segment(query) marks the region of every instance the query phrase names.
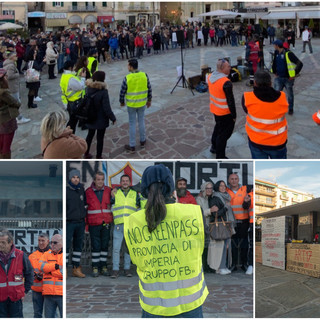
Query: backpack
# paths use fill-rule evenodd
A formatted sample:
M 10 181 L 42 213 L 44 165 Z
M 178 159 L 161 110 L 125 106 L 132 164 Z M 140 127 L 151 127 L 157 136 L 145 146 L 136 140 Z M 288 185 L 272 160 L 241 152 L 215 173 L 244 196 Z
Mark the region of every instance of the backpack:
M 195 88 L 195 90 L 201 93 L 203 93 L 208 91 L 208 86 L 206 82 L 201 81 Z
M 231 81 L 232 82 L 236 82 L 241 81 L 241 74 L 237 68 L 233 67 L 232 68 L 230 71 L 230 73 L 228 77 Z
M 89 96 L 86 92 L 86 94 L 81 100 L 77 108 L 76 113 L 76 117 L 83 123 L 92 123 L 97 119 L 98 109 L 97 111 L 97 106 L 94 102 L 94 98 L 97 93 L 97 92 Z

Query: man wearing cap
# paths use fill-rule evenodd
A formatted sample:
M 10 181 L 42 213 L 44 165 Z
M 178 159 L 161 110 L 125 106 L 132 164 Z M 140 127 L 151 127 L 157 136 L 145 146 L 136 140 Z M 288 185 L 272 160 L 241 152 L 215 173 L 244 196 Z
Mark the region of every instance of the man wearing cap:
M 176 184 L 177 202 L 180 203 L 189 204 L 193 204 L 197 205 L 197 203 L 195 199 L 192 195 L 187 189 L 187 179 L 181 177 L 177 179 L 176 180 Z
M 247 114 L 246 123 L 246 130 L 248 137 L 250 151 L 253 159 L 287 159 L 287 150 L 286 146 L 287 142 L 287 125 L 286 114 L 288 110 L 288 104 L 285 93 L 282 91 L 280 92 L 272 88 L 271 77 L 267 71 L 259 70 L 254 77 L 254 88 L 253 92 L 244 92 L 242 99 L 242 105 L 244 110 Z
M 73 131 L 75 133 L 78 120 L 75 114 L 75 112 L 80 102 L 83 95 L 83 92 L 85 88 L 85 84 L 86 70 L 82 70 L 80 74 L 80 80 L 73 71 L 74 63 L 70 61 L 66 61 L 64 64 L 64 71 L 61 77 L 60 85 L 62 92 L 62 97 L 61 95 L 62 102 L 66 107 L 68 111 L 69 115 L 69 120 L 67 124 Z
M 42 293 L 44 297 L 45 318 L 55 318 L 57 308 L 59 309 L 60 317 L 61 319 L 63 316 L 63 255 L 62 249 L 63 247 L 63 240 L 61 234 L 56 234 L 52 236 L 50 244 L 51 244 L 51 250 L 46 251 L 42 256 L 39 261 L 39 270 L 44 273 L 43 278 L 43 286 Z
M 34 313 L 34 318 L 43 318 L 43 312 L 44 298 L 42 294 L 43 280 L 43 272 L 39 270 L 39 261 L 43 254 L 50 249 L 49 244 L 49 236 L 45 233 L 40 233 L 38 237 L 38 249 L 28 256 L 34 270 L 34 282 L 32 288 L 31 286 L 32 292 L 32 297 Z
M 207 76 L 207 80 L 210 97 L 210 111 L 214 114 L 215 124 L 211 139 L 211 146 L 210 153 L 216 153 L 216 159 L 223 159 L 227 158 L 225 152 L 227 141 L 231 136 L 235 125 L 236 117 L 236 113 L 235 102 L 233 94 L 233 87 L 231 81 L 227 78 L 230 73 L 231 66 L 227 60 L 223 59 L 219 59 L 216 66 L 217 70 Z
M 311 43 L 312 34 L 308 27 L 309 26 L 305 26 L 305 30 L 302 33 L 303 49 L 302 53 L 306 52 L 305 51 L 305 48 L 308 43 L 309 50 L 312 55 L 313 51 Z
M 23 304 L 22 304 L 24 297 L 30 290 L 33 283 L 33 269 L 27 256 L 23 251 L 16 249 L 13 240 L 13 235 L 6 229 L 0 227 L 0 318 L 23 318 Z
M 147 73 L 138 70 L 138 59 L 130 59 L 128 62 L 128 71 L 130 72 L 123 80 L 120 93 L 120 107 L 125 106 L 125 102 L 126 102 L 129 119 L 129 144 L 124 146 L 125 150 L 131 153 L 135 153 L 136 139 L 136 118 L 138 117 L 139 132 L 140 138 L 140 147 L 145 148 L 146 141 L 145 122 L 145 109 L 151 107 L 152 93 L 151 85 Z
M 275 74 L 274 86 L 275 90 L 280 91 L 286 88 L 288 102 L 289 104 L 289 115 L 292 115 L 294 112 L 294 96 L 293 89 L 294 81 L 296 76 L 301 70 L 304 64 L 296 57 L 294 53 L 284 48 L 282 40 L 277 40 L 273 42 L 275 50 L 273 62 L 271 71 Z
M 86 201 L 86 197 L 84 188 L 80 181 L 80 170 L 74 169 L 69 172 L 69 180 L 67 184 L 66 199 L 66 217 L 67 221 L 66 238 L 66 263 L 68 266 L 69 260 L 69 253 L 72 241 L 73 254 L 72 257 L 72 267 L 73 265 L 72 275 L 75 277 L 83 278 L 86 276 L 82 272 L 80 264 L 84 236 L 85 234 Z

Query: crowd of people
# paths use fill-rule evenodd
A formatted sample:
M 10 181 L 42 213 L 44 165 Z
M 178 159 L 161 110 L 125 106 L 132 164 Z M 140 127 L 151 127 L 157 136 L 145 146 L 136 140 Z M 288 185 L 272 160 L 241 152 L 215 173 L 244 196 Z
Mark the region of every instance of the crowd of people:
M 92 268 L 92 276 L 97 277 L 101 275 L 117 278 L 119 274 L 120 251 L 124 237 L 124 218 L 138 211 L 147 207 L 148 198 L 144 198 L 141 188 L 143 188 L 143 184 L 133 187 L 129 175 L 122 175 L 119 182 L 120 187 L 112 189 L 104 184 L 104 172 L 97 172 L 94 176 L 91 186 L 86 191 L 80 181 L 80 174 L 79 170 L 74 169 L 69 172 L 69 179 L 67 187 L 67 265 L 69 261 L 73 266 L 72 275 L 79 277 L 85 277 L 80 265 L 82 248 L 85 232 L 85 228 L 87 224 L 91 242 Z M 248 231 L 252 226 L 253 221 L 252 198 L 252 191 L 239 184 L 239 176 L 234 173 L 229 176 L 228 183 L 223 181 L 211 182 L 206 182 L 202 185 L 198 196 L 194 197 L 187 189 L 187 179 L 181 177 L 176 179 L 174 190 L 169 196 L 171 203 L 201 205 L 207 232 L 216 218 L 219 222 L 223 220 L 231 223 L 232 233 L 229 238 L 223 241 L 214 240 L 207 234 L 203 259 L 204 268 L 205 272 L 215 272 L 223 275 L 231 273 L 230 269 L 235 271 L 239 265 L 248 274 L 252 274 L 253 269 L 252 254 L 248 250 Z M 125 250 L 124 255 L 124 274 L 128 277 L 132 276 L 130 255 Z M 107 270 L 107 260 L 110 236 L 113 238 L 112 247 L 112 270 Z M 70 248 L 73 248 L 73 256 L 69 257 Z M 252 250 L 252 243 L 249 248 Z
M 38 248 L 28 256 L 27 254 L 15 247 L 15 240 L 11 232 L 1 226 L 0 234 L 0 318 L 23 318 L 23 301 L 26 294 L 31 290 L 34 315 L 34 318 L 48 318 L 63 317 L 63 255 L 62 251 L 63 241 L 61 234 L 54 234 L 50 240 L 47 233 L 40 233 L 38 236 Z M 59 315 L 56 313 L 59 309 Z
M 256 25 L 241 25 L 236 28 L 232 25 L 191 23 L 182 26 L 156 26 L 152 29 L 142 30 L 139 26 L 135 28 L 120 27 L 116 30 L 101 28 L 85 31 L 77 30 L 34 34 L 28 39 L 23 39 L 19 36 L 5 36 L 0 39 L 2 46 L 0 60 L 0 85 L 1 99 L 5 106 L 6 116 L 0 118 L 1 158 L 11 158 L 11 145 L 17 125 L 31 121 L 19 113 L 20 100 L 20 73 L 26 72 L 26 86 L 28 90 L 28 109 L 38 108 L 36 102 L 41 100 L 38 93 L 41 85 L 40 73 L 47 64 L 48 79 L 56 78 L 54 70 L 61 74 L 60 85 L 62 93 L 61 100 L 70 117 L 62 111 L 53 112 L 45 116 L 41 125 L 41 150 L 44 158 L 102 158 L 105 132 L 110 123 L 115 124 L 116 118 L 111 107 L 104 72 L 99 71 L 99 63 L 121 59 L 128 59 L 128 74 L 123 81 L 119 98 L 120 106 L 127 106 L 129 122 L 129 143 L 123 147 L 128 153 L 136 153 L 136 121 L 138 121 L 141 149 L 146 146 L 145 120 L 144 111 L 151 106 L 152 90 L 148 75 L 138 69 L 138 60 L 144 56 L 144 50 L 148 56 L 153 50 L 155 55 L 181 46 L 185 47 L 216 45 L 216 46 L 246 44 L 246 60 L 250 75 L 249 85 L 257 92 L 254 76 L 258 70 L 264 69 L 263 46 L 264 39 L 269 38 L 275 49 L 271 71 L 276 75 L 274 87 L 277 91 L 286 89 L 290 115 L 294 113 L 293 106 L 294 100 L 293 91 L 294 79 L 304 65 L 290 49 L 290 45 L 295 46 L 295 36 L 292 26 L 282 28 L 279 24 L 276 29 L 271 25 L 266 28 Z M 226 158 L 225 150 L 227 141 L 232 134 L 236 119 L 236 111 L 231 82 L 226 80 L 230 72 L 228 64 L 219 59 L 216 71 L 209 76 L 210 110 L 215 116 L 216 125 L 212 135 L 210 151 L 219 159 Z M 249 141 L 256 143 L 262 152 L 252 152 L 252 158 L 286 157 L 286 139 L 281 139 L 281 145 L 271 137 L 271 144 L 261 141 L 253 141 L 248 133 Z M 93 120 L 83 119 L 78 115 L 79 105 L 84 104 L 99 106 L 90 109 L 90 114 L 95 116 Z M 307 26 L 302 34 L 304 51 L 307 44 L 312 54 L 311 38 L 312 34 Z M 75 135 L 77 125 L 89 131 L 85 140 Z M 95 135 L 97 136 L 97 150 L 95 156 L 89 151 Z M 217 94 L 218 99 L 226 99 L 227 103 L 221 106 L 221 102 L 212 98 Z M 264 152 L 271 147 L 279 152 Z M 64 124 L 67 119 L 67 128 Z

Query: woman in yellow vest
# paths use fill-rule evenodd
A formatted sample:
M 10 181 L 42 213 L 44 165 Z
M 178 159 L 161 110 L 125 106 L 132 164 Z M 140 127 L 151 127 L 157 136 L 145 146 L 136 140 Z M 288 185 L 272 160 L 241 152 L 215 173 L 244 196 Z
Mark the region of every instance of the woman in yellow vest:
M 174 186 L 172 175 L 168 168 L 161 164 L 149 167 L 145 170 L 142 177 L 141 190 L 142 195 L 148 199 L 146 208 L 124 218 L 124 234 L 127 246 L 133 263 L 137 265 L 137 272 L 139 276 L 139 298 L 142 309 L 142 317 L 182 317 L 203 318 L 202 305 L 207 297 L 208 293 L 202 269 L 202 256 L 205 236 L 203 216 L 200 206 L 196 205 L 175 203 L 172 197 Z

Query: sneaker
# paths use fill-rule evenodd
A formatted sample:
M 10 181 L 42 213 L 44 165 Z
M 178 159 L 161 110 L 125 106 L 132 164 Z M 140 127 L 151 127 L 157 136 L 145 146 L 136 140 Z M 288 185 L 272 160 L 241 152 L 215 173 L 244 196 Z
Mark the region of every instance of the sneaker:
M 98 277 L 99 275 L 99 271 L 97 267 L 93 267 L 92 273 L 92 277 Z
M 132 147 L 128 145 L 126 145 L 124 146 L 125 150 L 126 150 L 130 153 L 132 154 L 135 153 L 135 147 Z
M 228 269 L 220 269 L 220 274 L 222 275 L 226 275 L 230 273 L 226 270 Z
M 38 102 L 43 101 L 41 100 L 43 99 L 38 96 L 34 98 L 35 103 L 36 102 Z
M 84 158 L 87 159 L 92 159 L 93 157 L 93 155 L 89 153 L 85 153 Z
M 246 275 L 252 275 L 253 273 L 253 266 L 249 265 L 251 266 L 248 266 L 248 268 L 246 272 Z
M 21 118 L 17 118 L 16 121 L 17 119 L 17 124 L 22 124 L 27 123 L 31 121 L 31 119 L 27 118 L 26 118 L 22 116 Z
M 141 148 L 145 148 L 146 140 L 145 141 L 141 141 L 140 144 Z
M 102 267 L 102 269 L 100 273 L 102 274 L 100 275 L 106 276 L 110 276 L 110 274 L 106 266 Z
M 131 274 L 130 270 L 124 270 L 124 275 L 127 277 L 132 277 L 132 272 Z
M 118 278 L 119 274 L 119 271 L 115 270 L 114 269 L 111 275 L 111 278 L 114 279 Z
M 30 109 L 33 108 L 37 108 L 38 107 L 37 104 L 31 104 L 33 105 L 27 107 Z

